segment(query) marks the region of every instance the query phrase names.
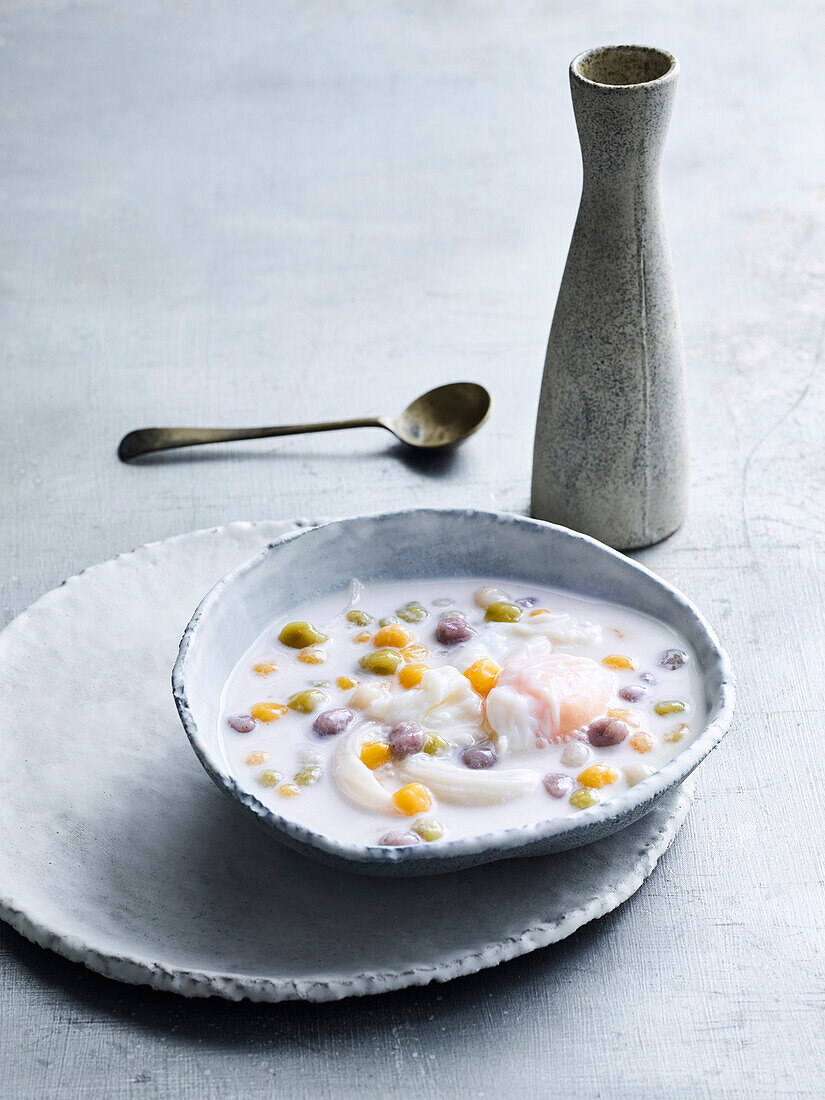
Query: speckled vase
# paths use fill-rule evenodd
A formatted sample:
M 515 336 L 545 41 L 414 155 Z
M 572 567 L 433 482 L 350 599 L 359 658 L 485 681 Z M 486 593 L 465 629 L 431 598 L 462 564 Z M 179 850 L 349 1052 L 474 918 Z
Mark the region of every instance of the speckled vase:
M 678 61 L 666 51 L 640 46 L 609 46 L 583 52 L 570 63 L 570 84 L 583 161 L 582 197 L 549 338 L 536 427 L 532 488 L 532 515 L 583 531 L 618 549 L 637 549 L 663 539 L 681 525 L 686 509 L 688 464 L 684 358 L 670 252 L 662 209 L 660 168 L 679 70 Z

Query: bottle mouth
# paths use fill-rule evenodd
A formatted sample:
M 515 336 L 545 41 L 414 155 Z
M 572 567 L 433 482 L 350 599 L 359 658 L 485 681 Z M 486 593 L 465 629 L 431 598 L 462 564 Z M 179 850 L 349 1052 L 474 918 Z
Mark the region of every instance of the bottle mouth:
M 571 62 L 571 71 L 575 77 L 587 84 L 612 88 L 635 88 L 640 86 L 662 83 L 678 75 L 679 64 L 676 58 L 668 52 L 657 48 L 634 45 L 595 47 L 580 54 Z

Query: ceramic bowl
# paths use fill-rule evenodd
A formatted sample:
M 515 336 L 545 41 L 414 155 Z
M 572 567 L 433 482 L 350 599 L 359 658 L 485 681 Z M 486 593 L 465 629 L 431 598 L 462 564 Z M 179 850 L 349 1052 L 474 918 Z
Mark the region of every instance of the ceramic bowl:
M 280 841 L 322 861 L 366 873 L 396 875 L 439 873 L 501 859 L 551 853 L 591 843 L 627 826 L 651 810 L 659 798 L 684 780 L 725 734 L 732 714 L 734 690 L 728 658 L 705 619 L 684 595 L 640 565 L 591 538 L 551 524 L 509 514 L 452 510 L 414 510 L 355 517 L 310 528 L 281 538 L 219 581 L 200 603 L 183 636 L 173 674 L 173 692 L 183 726 L 200 761 L 215 783 Z M 564 588 L 631 607 L 671 624 L 692 646 L 704 686 L 707 724 L 697 737 L 663 768 L 625 792 L 570 817 L 506 829 L 429 846 L 385 847 L 356 844 L 310 830 L 267 808 L 231 775 L 220 744 L 218 720 L 222 687 L 240 657 L 270 622 L 301 602 L 344 588 L 355 575 L 364 582 L 463 575 L 495 577 Z

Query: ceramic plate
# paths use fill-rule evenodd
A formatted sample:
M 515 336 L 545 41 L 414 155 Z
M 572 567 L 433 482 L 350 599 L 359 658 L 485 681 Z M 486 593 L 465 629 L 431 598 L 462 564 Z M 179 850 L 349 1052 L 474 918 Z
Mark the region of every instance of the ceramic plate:
M 181 633 L 201 593 L 227 572 L 294 524 L 236 524 L 156 543 L 87 570 L 37 601 L 0 635 L 0 914 L 28 939 L 113 978 L 184 994 L 275 1001 L 290 999 L 327 1000 L 444 980 L 479 970 L 560 939 L 614 908 L 636 890 L 671 841 L 690 804 L 686 789 L 671 793 L 645 819 L 603 842 L 567 855 L 519 861 L 432 879 L 422 891 L 420 880 L 390 881 L 326 869 L 274 842 L 216 790 L 196 761 L 179 727 L 167 677 Z

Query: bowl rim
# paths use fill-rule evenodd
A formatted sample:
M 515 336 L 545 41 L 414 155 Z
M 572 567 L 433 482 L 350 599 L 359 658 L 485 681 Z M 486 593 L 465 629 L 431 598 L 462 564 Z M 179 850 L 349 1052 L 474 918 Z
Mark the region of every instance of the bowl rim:
M 316 855 L 349 862 L 353 867 L 380 864 L 421 863 L 421 874 L 437 863 L 449 864 L 498 851 L 503 856 L 513 849 L 525 849 L 538 842 L 562 835 L 571 836 L 627 815 L 632 822 L 648 804 L 685 779 L 727 733 L 735 705 L 735 683 L 729 657 L 704 615 L 681 591 L 642 564 L 587 535 L 562 526 L 510 512 L 462 508 L 411 508 L 358 514 L 302 527 L 284 534 L 220 578 L 204 596 L 192 616 L 182 636 L 172 674 L 172 692 L 181 723 L 199 761 L 216 785 L 292 847 L 311 848 Z M 188 702 L 186 683 L 187 663 L 198 640 L 199 626 L 213 607 L 241 577 L 254 570 L 275 550 L 314 531 L 359 523 L 425 515 L 469 518 L 474 516 L 548 530 L 591 546 L 654 582 L 693 619 L 693 624 L 706 637 L 719 685 L 710 709 L 716 715 L 692 741 L 660 769 L 620 794 L 569 817 L 556 817 L 526 825 L 518 825 L 431 845 L 389 846 L 359 844 L 320 833 L 275 812 L 243 787 L 228 771 L 221 768 L 201 736 Z M 710 668 L 702 677 L 706 684 L 712 674 Z

